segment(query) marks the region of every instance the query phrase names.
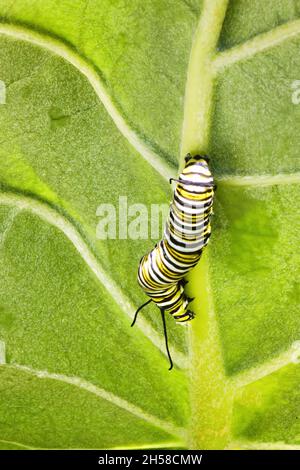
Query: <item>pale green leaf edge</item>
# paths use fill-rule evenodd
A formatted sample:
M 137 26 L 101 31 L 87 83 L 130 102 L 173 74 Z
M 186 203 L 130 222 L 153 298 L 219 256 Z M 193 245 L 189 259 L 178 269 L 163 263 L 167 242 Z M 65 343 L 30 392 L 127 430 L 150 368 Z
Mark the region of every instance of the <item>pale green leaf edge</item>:
M 192 411 L 193 418 L 187 443 L 189 448 L 297 449 L 300 447 L 281 443 L 259 443 L 244 441 L 228 441 L 235 390 L 274 372 L 292 361 L 293 346 L 287 351 L 261 365 L 249 369 L 232 378 L 225 376 L 209 280 L 208 258 L 206 255 L 190 277 L 191 289 L 196 281 L 204 286 L 205 298 L 201 299 L 202 320 L 194 321 L 194 326 L 189 328 L 189 338 L 191 366 L 191 401 L 195 406 Z M 189 151 L 206 151 L 209 139 L 214 79 L 225 69 L 238 61 L 245 60 L 259 53 L 276 46 L 288 39 L 300 34 L 300 20 L 291 21 L 266 33 L 260 34 L 245 43 L 222 52 L 217 52 L 216 49 L 227 7 L 228 0 L 205 0 L 193 43 L 188 69 L 185 99 L 180 164 L 182 168 L 184 155 Z M 79 70 L 87 79 L 119 130 L 135 149 L 164 179 L 167 180 L 177 172 L 142 141 L 140 137 L 128 125 L 113 103 L 98 74 L 90 63 L 61 41 L 30 29 L 9 23 L 0 23 L 0 34 L 23 40 L 47 49 L 63 58 Z M 112 286 L 118 302 L 124 312 L 133 312 L 135 308 L 107 275 L 72 224 L 46 205 L 30 198 L 20 198 L 17 194 L 2 194 L 0 203 L 14 206 L 31 211 L 58 228 L 68 237 L 100 282 L 111 292 Z M 288 174 L 245 176 L 228 175 L 218 178 L 219 183 L 234 186 L 267 186 L 300 182 L 300 173 Z M 129 410 L 140 417 L 178 436 L 182 435 L 182 430 L 145 413 L 126 401 Z M 27 366 L 16 364 L 12 367 L 20 368 L 41 378 L 45 377 L 63 381 L 78 386 L 77 381 L 85 382 L 78 378 L 50 374 L 45 371 L 36 371 Z M 223 393 L 221 399 L 216 401 L 220 408 L 208 405 L 206 393 L 201 396 L 207 413 L 199 405 L 199 393 L 204 379 L 216 393 L 210 400 L 215 400 L 221 389 Z M 144 321 L 141 325 L 141 331 L 162 351 L 163 345 L 157 333 Z M 196 350 L 203 332 L 203 323 L 206 327 L 206 341 L 201 340 L 201 366 L 197 359 Z M 186 357 L 173 349 L 173 355 L 179 366 L 186 367 Z M 1 440 L 1 442 L 31 449 L 31 447 L 20 443 Z M 163 443 L 164 448 L 178 446 L 178 442 Z M 213 436 L 205 435 L 202 428 L 213 429 Z M 193 423 L 198 423 L 198 432 L 196 432 Z M 99 389 L 89 382 L 88 387 Z M 213 365 L 208 370 L 206 361 Z M 108 393 L 100 389 L 103 396 Z M 199 430 L 199 421 L 203 423 Z M 206 72 L 199 74 L 199 69 Z

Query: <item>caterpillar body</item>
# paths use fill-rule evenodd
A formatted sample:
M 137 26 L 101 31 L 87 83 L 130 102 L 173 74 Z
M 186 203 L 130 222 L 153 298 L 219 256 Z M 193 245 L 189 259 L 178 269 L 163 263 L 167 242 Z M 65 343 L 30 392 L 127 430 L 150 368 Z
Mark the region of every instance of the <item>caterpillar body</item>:
M 213 178 L 208 165 L 209 157 L 198 155 L 192 156 L 188 154 L 185 158 L 185 167 L 176 182 L 173 199 L 165 227 L 163 239 L 157 243 L 152 251 L 142 257 L 138 270 L 138 280 L 139 284 L 150 299 L 149 301 L 137 310 L 132 326 L 135 322 L 138 313 L 143 306 L 153 301 L 161 311 L 164 327 L 167 350 L 172 368 L 172 362 L 168 348 L 167 335 L 164 314 L 169 312 L 178 323 L 188 322 L 194 318 L 194 313 L 189 308 L 189 303 L 193 300 L 188 297 L 184 290 L 184 277 L 198 262 L 205 247 L 209 240 L 211 232 L 210 215 L 211 217 L 215 186 Z

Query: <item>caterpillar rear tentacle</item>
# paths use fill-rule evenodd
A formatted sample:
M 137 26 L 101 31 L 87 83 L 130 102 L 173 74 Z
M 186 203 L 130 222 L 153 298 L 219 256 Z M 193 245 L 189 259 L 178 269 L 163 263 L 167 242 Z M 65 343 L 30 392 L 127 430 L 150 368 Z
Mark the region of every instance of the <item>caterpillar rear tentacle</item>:
M 163 327 L 165 340 L 166 349 L 170 364 L 170 366 L 169 370 L 171 370 L 173 368 L 173 364 L 171 356 L 169 349 L 168 342 L 167 330 L 166 325 L 164 313 L 164 309 L 160 309 L 163 323 Z M 138 314 L 141 310 L 141 309 L 147 305 L 151 302 L 152 302 L 152 299 L 150 299 L 138 308 L 135 314 L 131 327 L 133 327 L 137 319 Z
M 169 350 L 168 341 L 167 329 L 166 327 L 165 314 L 163 310 L 161 308 L 161 318 L 162 318 L 165 341 L 166 349 L 170 364 L 169 370 L 171 370 L 173 367 L 173 363 L 171 355 Z
M 185 166 L 178 179 L 170 178 L 170 183 L 175 180 L 176 184 L 168 218 L 165 227 L 163 239 L 157 243 L 151 252 L 143 256 L 140 262 L 138 272 L 138 282 L 150 299 L 145 305 L 152 300 L 161 309 L 167 351 L 171 366 L 172 362 L 168 347 L 167 333 L 164 314 L 170 313 L 177 323 L 184 323 L 193 319 L 195 315 L 187 306 L 194 299 L 187 296 L 184 290 L 186 282 L 184 278 L 187 274 L 199 261 L 203 250 L 209 241 L 211 230 L 210 220 L 212 213 L 213 198 L 216 187 L 211 173 L 208 166 L 209 159 L 207 155 L 195 155 L 187 154 L 185 158 Z M 136 313 L 133 323 L 135 322 L 140 307 Z

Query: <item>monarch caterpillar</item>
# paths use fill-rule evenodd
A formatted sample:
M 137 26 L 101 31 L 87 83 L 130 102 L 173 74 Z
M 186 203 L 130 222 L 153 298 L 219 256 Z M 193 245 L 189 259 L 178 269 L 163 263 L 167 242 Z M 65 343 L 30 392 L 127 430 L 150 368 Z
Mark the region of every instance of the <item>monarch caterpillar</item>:
M 184 290 L 185 281 L 184 277 L 198 262 L 204 248 L 208 243 L 211 232 L 210 217 L 212 213 L 212 206 L 215 187 L 212 175 L 208 166 L 209 158 L 205 156 L 188 154 L 185 158 L 185 166 L 178 179 L 169 179 L 177 182 L 165 227 L 163 239 L 157 243 L 152 251 L 141 258 L 138 270 L 138 280 L 139 284 L 150 299 L 137 310 L 131 326 L 133 326 L 140 310 L 152 301 L 159 307 L 163 323 L 167 354 L 170 361 L 170 371 L 173 365 L 169 350 L 165 318 L 164 314 L 169 312 L 178 323 L 183 323 L 194 319 L 194 312 L 188 308 L 189 303 L 193 300 L 187 296 Z

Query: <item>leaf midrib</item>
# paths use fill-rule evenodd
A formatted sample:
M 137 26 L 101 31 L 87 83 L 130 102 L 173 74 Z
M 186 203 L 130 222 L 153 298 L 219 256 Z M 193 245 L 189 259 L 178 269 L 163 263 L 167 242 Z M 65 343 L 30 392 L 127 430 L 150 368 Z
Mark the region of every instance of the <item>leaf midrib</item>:
M 188 294 L 195 298 L 193 306 L 196 316 L 189 326 L 190 380 L 190 390 L 191 418 L 189 428 L 189 448 L 196 449 L 224 448 L 228 444 L 229 424 L 232 406 L 232 389 L 225 375 L 217 321 L 215 317 L 212 295 L 209 278 L 209 268 L 206 250 L 201 260 L 188 276 L 189 283 Z M 184 167 L 184 155 L 189 152 L 207 154 L 209 146 L 214 79 L 212 67 L 212 59 L 215 53 L 226 12 L 228 0 L 205 0 L 202 12 L 193 42 L 188 69 L 185 97 L 184 115 L 182 135 L 180 168 Z M 201 285 L 201 301 L 200 303 L 198 289 Z

